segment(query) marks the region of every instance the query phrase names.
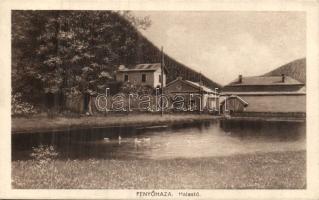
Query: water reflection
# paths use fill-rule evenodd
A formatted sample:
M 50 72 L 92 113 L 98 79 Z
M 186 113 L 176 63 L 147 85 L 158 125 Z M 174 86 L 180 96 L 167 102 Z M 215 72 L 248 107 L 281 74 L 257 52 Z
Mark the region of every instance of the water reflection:
M 214 121 L 200 123 L 169 126 L 139 128 L 129 127 L 120 127 L 108 129 L 93 129 L 73 131 L 69 131 L 62 133 L 48 133 L 21 135 L 13 135 L 12 142 L 12 159 L 30 159 L 29 155 L 33 147 L 41 144 L 54 145 L 59 153 L 59 159 L 86 159 L 90 158 L 113 159 L 162 159 L 183 158 L 225 156 L 236 154 L 240 154 L 260 152 L 283 151 L 298 150 L 305 149 L 305 123 L 295 122 L 260 122 L 238 121 Z

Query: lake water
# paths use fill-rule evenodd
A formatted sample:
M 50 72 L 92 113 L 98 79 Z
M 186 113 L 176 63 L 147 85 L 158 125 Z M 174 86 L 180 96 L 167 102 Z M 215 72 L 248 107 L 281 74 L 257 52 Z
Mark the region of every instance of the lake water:
M 12 160 L 30 159 L 30 154 L 32 151 L 32 147 L 36 147 L 41 144 L 48 145 L 53 145 L 59 154 L 59 159 L 87 159 L 91 158 L 104 159 L 163 159 L 186 158 L 225 156 L 250 153 L 280 151 L 289 151 L 302 150 L 306 149 L 306 130 L 304 122 L 263 122 L 241 121 L 216 121 L 179 125 L 158 127 L 158 126 L 142 128 L 136 127 L 80 130 L 57 133 L 46 133 L 17 135 L 13 135 L 12 140 Z

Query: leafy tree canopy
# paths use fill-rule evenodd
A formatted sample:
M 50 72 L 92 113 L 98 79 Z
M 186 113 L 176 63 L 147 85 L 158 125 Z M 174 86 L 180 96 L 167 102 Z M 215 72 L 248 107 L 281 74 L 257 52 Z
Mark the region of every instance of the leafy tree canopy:
M 33 101 L 40 98 L 41 95 L 48 92 L 65 92 L 66 94 L 83 93 L 95 93 L 99 88 L 103 88 L 108 80 L 112 80 L 115 69 L 120 64 L 136 63 L 137 44 L 140 38 L 137 28 L 145 29 L 151 24 L 149 18 L 138 18 L 127 11 L 116 12 L 110 11 L 12 11 L 12 83 L 13 93 L 20 92 L 26 97 Z

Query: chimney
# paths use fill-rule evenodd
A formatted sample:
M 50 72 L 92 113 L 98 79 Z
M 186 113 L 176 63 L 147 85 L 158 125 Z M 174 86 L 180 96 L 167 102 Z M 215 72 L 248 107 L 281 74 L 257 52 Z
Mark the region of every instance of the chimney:
M 242 75 L 239 75 L 238 79 L 238 83 L 242 83 Z
M 285 74 L 281 74 L 282 79 L 282 83 L 286 82 L 285 81 Z

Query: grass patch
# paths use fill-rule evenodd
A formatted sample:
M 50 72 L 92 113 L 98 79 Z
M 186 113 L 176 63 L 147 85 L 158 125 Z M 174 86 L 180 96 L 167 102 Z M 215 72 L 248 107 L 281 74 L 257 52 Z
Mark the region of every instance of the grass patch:
M 201 158 L 191 159 L 153 160 L 99 160 L 95 159 L 83 160 L 54 160 L 44 165 L 38 166 L 35 160 L 21 161 L 12 161 L 12 184 L 13 188 L 22 189 L 136 189 L 140 188 L 147 189 L 241 189 L 302 189 L 306 188 L 306 151 L 297 151 L 295 152 L 287 152 L 265 153 L 239 155 L 224 157 Z

